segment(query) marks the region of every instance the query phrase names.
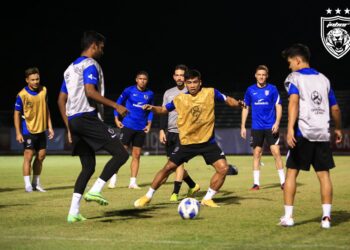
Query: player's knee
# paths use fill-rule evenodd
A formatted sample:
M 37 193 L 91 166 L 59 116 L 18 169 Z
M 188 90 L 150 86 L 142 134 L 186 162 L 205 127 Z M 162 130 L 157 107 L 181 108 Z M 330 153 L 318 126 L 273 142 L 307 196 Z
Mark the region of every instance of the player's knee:
M 38 161 L 43 162 L 46 157 L 46 155 L 38 155 L 36 158 Z
M 217 173 L 219 173 L 221 175 L 226 175 L 228 171 L 228 169 L 229 169 L 227 164 L 220 164 L 216 169 Z
M 177 165 L 175 163 L 168 161 L 164 168 L 165 171 L 169 173 L 171 173 L 175 171 L 177 167 Z
M 132 152 L 132 158 L 139 160 L 141 155 L 141 152 L 139 151 L 137 152 Z

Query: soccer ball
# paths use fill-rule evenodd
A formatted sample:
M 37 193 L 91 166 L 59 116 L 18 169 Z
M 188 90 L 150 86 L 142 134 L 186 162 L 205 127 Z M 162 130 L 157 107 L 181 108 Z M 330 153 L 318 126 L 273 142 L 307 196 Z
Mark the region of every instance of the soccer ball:
M 200 208 L 200 203 L 194 198 L 184 198 L 180 203 L 178 207 L 178 212 L 182 219 L 192 219 L 196 218 L 199 214 Z

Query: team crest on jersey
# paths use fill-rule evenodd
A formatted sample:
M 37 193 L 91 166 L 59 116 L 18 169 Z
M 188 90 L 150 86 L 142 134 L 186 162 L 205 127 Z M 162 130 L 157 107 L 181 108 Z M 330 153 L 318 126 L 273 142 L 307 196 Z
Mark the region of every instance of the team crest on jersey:
M 329 8 L 325 11 L 330 15 L 334 12 L 335 16 L 321 17 L 321 39 L 324 46 L 329 53 L 336 58 L 339 59 L 348 53 L 350 49 L 350 9 L 346 8 L 347 9 L 342 10 L 338 8 L 333 10 Z M 340 14 L 344 14 L 349 16 L 340 16 Z
M 147 100 L 149 99 L 148 95 L 144 95 L 144 99 Z
M 27 102 L 26 105 L 27 108 L 32 108 L 33 107 L 33 103 L 31 102 Z
M 265 90 L 265 96 L 268 96 L 269 94 L 269 90 Z
M 322 102 L 322 97 L 317 91 L 313 91 L 311 95 L 311 98 L 314 104 L 315 103 L 316 105 L 320 105 Z

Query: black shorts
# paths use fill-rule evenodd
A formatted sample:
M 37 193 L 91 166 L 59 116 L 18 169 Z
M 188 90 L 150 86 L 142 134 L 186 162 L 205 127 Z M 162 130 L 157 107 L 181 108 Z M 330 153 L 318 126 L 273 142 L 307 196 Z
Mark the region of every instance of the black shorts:
M 302 170 L 309 171 L 310 169 L 310 165 L 312 164 L 315 171 L 327 171 L 335 166 L 332 153 L 330 146 L 330 142 L 313 142 L 301 137 L 297 138 L 296 146 L 288 151 L 286 165 L 287 168 Z
M 170 157 L 172 152 L 173 152 L 178 149 L 180 145 L 179 134 L 177 133 L 172 132 L 168 132 L 166 136 L 166 140 L 167 140 L 165 145 L 166 151 L 167 156 Z
M 147 134 L 143 131 L 135 130 L 125 127 L 121 128 L 120 135 L 120 139 L 123 145 L 129 146 L 130 144 L 134 147 L 138 147 L 142 148 L 144 144 L 146 135 Z
M 268 145 L 269 146 L 274 145 L 278 145 L 280 140 L 279 139 L 279 133 L 277 133 L 273 134 L 270 128 L 266 130 L 251 130 L 251 147 L 255 148 L 256 147 L 263 147 L 265 139 Z
M 47 132 L 41 132 L 43 133 L 33 134 L 23 135 L 24 141 L 23 143 L 24 149 L 33 149 L 37 151 L 41 150 L 42 149 L 46 149 L 47 144 L 46 133 Z
M 95 152 L 103 148 L 104 146 L 112 141 L 119 141 L 116 131 L 108 126 L 95 116 L 88 114 L 76 117 L 69 121 L 69 125 L 71 133 L 72 133 L 73 147 L 72 155 L 90 155 Z
M 184 163 L 184 162 L 188 162 L 189 160 L 198 155 L 202 155 L 207 165 L 210 165 L 216 162 L 217 160 L 222 159 L 226 159 L 224 153 L 217 144 L 216 142 L 214 143 L 210 143 L 206 142 L 206 143 L 197 144 L 185 145 L 181 145 L 178 149 L 171 153 L 169 160 L 173 162 L 178 166 Z

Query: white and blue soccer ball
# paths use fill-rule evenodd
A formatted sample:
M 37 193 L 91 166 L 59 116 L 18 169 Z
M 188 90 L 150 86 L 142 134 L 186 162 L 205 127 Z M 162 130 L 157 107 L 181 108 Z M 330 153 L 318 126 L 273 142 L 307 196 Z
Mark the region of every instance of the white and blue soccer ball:
M 178 208 L 178 212 L 182 219 L 194 219 L 194 218 L 198 217 L 200 209 L 200 205 L 199 201 L 194 198 L 184 198 L 179 204 Z

